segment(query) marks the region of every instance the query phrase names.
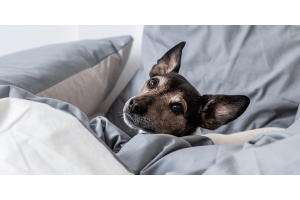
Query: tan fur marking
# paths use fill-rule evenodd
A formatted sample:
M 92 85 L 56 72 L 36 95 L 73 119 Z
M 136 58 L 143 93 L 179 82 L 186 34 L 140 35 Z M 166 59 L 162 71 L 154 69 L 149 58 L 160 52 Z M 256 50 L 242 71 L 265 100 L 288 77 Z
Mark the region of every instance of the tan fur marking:
M 167 96 L 170 98 L 169 102 L 174 103 L 181 103 L 183 106 L 184 112 L 188 111 L 187 110 L 187 104 L 183 98 L 183 93 L 179 92 L 176 93 L 172 93 Z

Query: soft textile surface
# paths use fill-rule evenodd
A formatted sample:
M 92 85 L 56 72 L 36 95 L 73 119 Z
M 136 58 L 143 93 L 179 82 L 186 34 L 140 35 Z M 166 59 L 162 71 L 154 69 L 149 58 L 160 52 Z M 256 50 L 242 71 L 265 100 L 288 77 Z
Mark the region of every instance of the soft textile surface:
M 205 136 L 210 138 L 213 142 L 213 143 L 217 145 L 228 144 L 245 144 L 245 142 L 246 142 L 257 136 L 268 132 L 279 131 L 283 131 L 286 129 L 280 128 L 272 127 L 268 127 L 266 128 L 262 128 L 251 130 L 240 132 L 228 135 L 216 133 L 210 133 L 205 135 Z M 194 135 L 202 135 L 201 130 L 199 131 L 200 128 L 198 128 Z
M 294 122 L 299 103 L 300 95 L 299 84 L 300 86 L 300 30 L 299 26 L 145 26 L 142 45 L 143 65 L 137 72 L 134 77 L 111 107 L 106 116 L 112 122 L 125 132 L 129 130 L 121 118 L 117 118 L 117 113 L 121 112 L 126 101 L 140 92 L 142 86 L 149 77 L 149 72 L 151 68 L 164 53 L 172 47 L 182 41 L 187 42 L 183 50 L 180 73 L 197 88 L 200 94 L 216 94 L 239 95 L 247 95 L 251 100 L 249 107 L 238 119 L 214 131 L 202 129 L 203 134 L 211 132 L 229 134 L 252 129 L 268 127 L 277 127 L 286 128 Z M 137 134 L 132 130 L 126 133 L 132 135 Z
M 87 40 L 46 46 L 24 51 L 1 57 L 0 58 L 0 85 L 15 85 L 39 96 L 52 98 L 68 102 L 78 107 L 89 116 L 93 115 L 113 88 L 119 77 L 126 63 L 129 56 L 133 40 L 131 36 L 116 37 L 98 40 Z
M 254 138 L 243 145 L 214 145 L 210 139 L 204 136 L 200 136 L 196 135 L 179 138 L 174 136 L 163 134 L 139 134 L 132 138 L 127 135 L 103 117 L 98 117 L 89 122 L 87 116 L 74 106 L 67 103 L 52 99 L 38 97 L 14 86 L 0 86 L 0 99 L 8 97 L 13 98 L 25 99 L 29 101 L 43 103 L 76 117 L 86 129 L 79 133 L 85 135 L 87 130 L 96 137 L 100 143 L 107 147 L 110 152 L 114 152 L 117 159 L 131 172 L 135 174 L 300 174 L 300 157 L 298 152 L 300 151 L 300 118 L 297 118 L 295 122 L 284 131 L 268 132 Z M 93 141 L 91 137 L 87 144 L 81 140 L 80 145 L 70 149 L 69 154 L 75 153 L 82 148 L 78 147 L 87 145 L 93 147 Z M 48 157 L 43 160 L 41 168 L 59 167 L 60 163 L 54 166 L 49 164 L 51 157 Z M 83 157 L 97 156 L 88 148 L 80 155 Z M 28 129 L 34 131 L 32 127 L 39 126 L 36 120 L 27 123 Z M 73 142 L 73 140 L 59 140 L 56 142 L 61 142 L 62 148 Z M 72 122 L 67 126 L 81 127 L 73 117 Z M 40 146 L 31 153 L 37 156 Z M 113 174 L 117 164 L 113 164 L 108 166 L 113 169 Z M 0 123 L 7 119 L 7 115 L 0 118 Z M 51 138 L 47 138 L 43 141 L 51 144 Z M 14 162 L 15 166 L 25 166 L 21 163 Z M 13 141 L 21 147 L 27 143 L 17 143 Z M 45 124 L 51 126 L 52 119 Z M 8 137 L 12 137 L 13 133 L 6 133 Z M 62 169 L 51 169 L 57 173 Z M 72 173 L 78 172 L 74 166 Z M 48 115 L 46 112 L 42 112 L 43 117 Z M 70 168 L 63 172 L 71 173 Z M 82 137 L 78 135 L 73 139 L 78 142 L 77 137 Z M 101 159 L 100 161 L 104 167 L 105 162 Z M 9 113 L 12 117 L 16 117 L 14 113 Z M 16 127 L 19 123 L 10 123 Z M 23 157 L 15 161 L 24 161 Z M 89 158 L 82 158 L 78 162 L 82 161 Z M 22 115 L 20 119 L 27 121 Z M 47 130 L 52 127 L 48 127 L 44 134 L 47 135 Z M 10 154 L 10 150 L 8 148 L 6 154 Z M 0 131 L 0 138 L 4 132 Z M 3 116 L 3 111 L 0 111 L 0 115 Z M 40 137 L 42 133 L 35 135 Z M 6 146 L 2 142 L 0 146 Z M 5 165 L 0 164 L 0 168 Z M 14 146 L 9 145 L 10 149 Z M 82 162 L 80 166 L 84 165 Z M 93 160 L 92 163 L 97 161 Z
M 52 108 L 46 104 L 21 99 L 9 98 L 4 98 L 0 100 L 0 174 L 130 174 L 121 163 L 120 164 L 107 148 L 102 144 L 74 117 L 59 110 Z

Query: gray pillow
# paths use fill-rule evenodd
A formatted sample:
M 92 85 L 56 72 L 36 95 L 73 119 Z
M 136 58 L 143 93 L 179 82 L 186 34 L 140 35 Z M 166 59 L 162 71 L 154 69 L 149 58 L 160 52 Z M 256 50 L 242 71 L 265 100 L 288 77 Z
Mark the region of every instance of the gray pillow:
M 102 101 L 105 99 L 116 83 L 126 63 L 129 56 L 133 40 L 132 36 L 123 36 L 96 40 L 88 40 L 59 44 L 50 45 L 15 53 L 7 56 L 0 57 L 0 85 L 14 85 L 24 89 L 38 96 L 52 98 L 64 101 L 73 104 L 89 116 L 94 115 Z
M 228 134 L 253 129 L 267 127 L 279 127 L 286 128 L 292 124 L 295 120 L 295 116 L 299 104 L 300 94 L 299 86 L 300 84 L 300 47 L 299 26 L 145 26 L 142 45 L 143 65 L 139 70 L 131 81 L 111 107 L 107 114 L 107 118 L 124 131 L 130 130 L 120 119 L 115 117 L 117 112 L 121 112 L 125 102 L 131 97 L 138 94 L 143 83 L 149 78 L 148 74 L 151 68 L 162 55 L 172 47 L 182 41 L 187 41 L 186 45 L 183 51 L 181 68 L 179 72 L 181 74 L 197 88 L 201 95 L 208 94 L 247 95 L 251 100 L 249 107 L 238 119 L 214 131 L 202 129 L 203 133 L 215 132 L 219 133 Z M 134 135 L 134 130 L 128 133 Z

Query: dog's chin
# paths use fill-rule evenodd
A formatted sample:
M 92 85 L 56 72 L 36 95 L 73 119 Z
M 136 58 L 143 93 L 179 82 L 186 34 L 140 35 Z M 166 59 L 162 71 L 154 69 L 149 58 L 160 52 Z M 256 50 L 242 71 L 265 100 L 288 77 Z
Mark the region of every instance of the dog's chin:
M 125 112 L 123 114 L 124 121 L 126 125 L 133 129 L 135 129 L 139 130 L 139 133 L 141 133 L 154 134 L 157 133 L 153 131 L 153 130 L 137 126 L 134 122 L 134 120 L 133 120 L 131 115 Z
M 153 134 L 155 134 L 157 133 L 152 130 L 144 128 L 139 128 L 139 133 Z
M 123 118 L 126 125 L 133 129 L 141 129 L 135 125 L 133 120 L 131 116 L 128 114 L 124 112 L 123 114 Z

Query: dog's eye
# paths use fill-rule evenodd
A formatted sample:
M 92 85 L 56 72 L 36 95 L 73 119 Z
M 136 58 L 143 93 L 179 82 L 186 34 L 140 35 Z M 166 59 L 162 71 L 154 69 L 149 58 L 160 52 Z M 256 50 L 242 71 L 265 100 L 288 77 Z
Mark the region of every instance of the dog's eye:
M 181 104 L 172 104 L 171 107 L 172 111 L 177 115 L 182 114 L 183 113 L 183 109 Z
M 148 86 L 150 89 L 154 88 L 158 85 L 159 81 L 156 79 L 151 79 L 150 81 L 149 79 Z

